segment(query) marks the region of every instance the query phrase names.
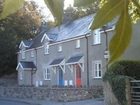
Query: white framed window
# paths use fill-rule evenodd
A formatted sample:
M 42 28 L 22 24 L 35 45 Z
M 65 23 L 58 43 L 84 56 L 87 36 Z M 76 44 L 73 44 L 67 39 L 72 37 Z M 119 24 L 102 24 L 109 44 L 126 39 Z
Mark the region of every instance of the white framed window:
M 50 69 L 46 68 L 48 69 L 45 69 L 44 78 L 46 80 L 50 80 L 51 78 L 51 74 Z
M 62 45 L 58 45 L 58 52 L 62 52 Z
M 49 54 L 49 46 L 46 42 L 44 46 L 45 54 Z
M 77 40 L 76 41 L 76 48 L 80 48 L 80 39 L 79 39 Z
M 92 67 L 93 73 L 93 78 L 102 78 L 102 61 L 101 60 L 97 60 L 92 62 L 92 66 L 93 68 Z
M 100 29 L 96 29 L 93 34 L 93 43 L 94 45 L 102 43 L 101 42 L 101 36 Z
M 32 50 L 31 53 L 31 57 L 34 57 L 34 50 Z
M 23 71 L 19 71 L 19 79 L 22 80 L 23 80 Z
M 22 59 L 25 59 L 26 55 L 25 56 L 25 51 L 23 49 L 21 52 Z

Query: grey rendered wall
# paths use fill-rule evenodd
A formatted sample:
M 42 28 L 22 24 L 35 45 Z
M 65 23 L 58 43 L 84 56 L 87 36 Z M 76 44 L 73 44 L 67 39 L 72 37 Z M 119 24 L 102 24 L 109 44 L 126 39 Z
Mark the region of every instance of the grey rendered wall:
M 32 78 L 31 80 L 31 71 L 24 71 L 23 74 L 23 80 L 20 80 L 19 77 L 19 70 L 18 73 L 18 84 L 20 85 L 31 86 L 32 85 L 31 82 Z M 23 71 L 23 70 L 22 69 L 22 71 Z
M 18 56 L 19 61 L 31 61 L 35 63 L 36 65 L 36 53 L 35 49 L 33 49 L 34 53 L 34 57 L 31 57 L 31 50 L 26 51 L 25 56 L 26 56 L 25 59 L 22 59 L 21 54 L 19 51 Z
M 24 85 L 24 81 L 22 79 L 21 81 L 19 75 L 20 77 L 20 71 L 19 73 L 20 70 L 18 70 L 18 81 L 18 85 Z
M 101 44 L 97 45 L 93 45 L 92 42 L 93 44 L 93 36 L 92 34 L 89 38 L 90 42 L 89 40 L 89 50 L 90 48 L 89 55 L 89 66 L 90 74 L 89 72 L 90 76 L 90 85 L 93 86 L 98 85 L 102 85 L 102 79 L 94 79 L 92 75 L 92 61 L 97 60 L 102 60 L 103 74 L 102 74 L 103 76 L 106 70 L 106 61 L 104 57 L 104 53 L 106 46 L 106 38 L 104 33 L 102 33 L 101 36 Z M 140 33 L 140 22 L 137 24 L 133 25 L 133 32 L 132 39 L 130 44 L 125 52 L 118 60 L 124 60 L 122 59 L 129 60 L 140 60 L 140 41 L 139 37 Z M 114 33 L 114 31 L 110 31 L 106 34 L 108 34 L 108 43 L 109 43 Z
M 84 58 L 85 63 L 84 68 L 85 66 L 85 70 L 86 71 L 82 72 L 82 84 L 84 85 L 88 84 L 86 83 L 87 81 L 87 76 L 86 72 L 87 74 L 86 67 L 86 39 L 84 38 L 82 39 L 81 40 L 81 46 L 78 50 L 76 47 L 76 40 L 67 42 L 61 44 L 62 46 L 62 52 L 58 52 L 58 44 L 54 45 L 51 45 L 49 49 L 49 54 L 44 54 L 44 47 L 43 47 L 39 49 L 38 48 L 37 55 L 37 70 L 38 68 L 36 75 L 36 79 L 38 80 L 42 80 L 44 85 L 57 85 L 57 73 L 56 73 L 53 71 L 51 71 L 51 80 L 44 80 L 43 75 L 43 73 L 46 67 L 48 67 L 51 62 L 55 59 L 62 57 L 64 57 L 66 61 L 72 56 L 76 54 L 83 54 L 85 59 Z M 64 74 L 64 80 L 69 80 L 73 79 L 74 82 L 73 74 L 74 76 L 74 72 L 71 72 L 66 66 L 66 72 Z
M 133 34 L 131 42 L 128 48 L 120 59 L 135 60 L 140 60 L 140 22 L 137 24 L 133 25 Z
M 91 36 L 89 38 L 89 45 L 88 43 L 89 47 L 88 45 L 89 49 L 89 74 L 90 86 L 102 86 L 102 78 L 94 78 L 93 73 L 93 71 L 92 62 L 96 60 L 101 60 L 102 62 L 102 76 L 103 76 L 106 70 L 106 65 L 107 63 L 105 58 L 104 57 L 104 52 L 106 48 L 106 37 L 104 33 L 101 33 L 101 44 L 94 45 L 93 42 L 93 34 L 91 34 Z M 113 33 L 113 32 L 114 31 L 109 31 L 107 35 L 108 37 L 108 43 L 111 38 Z
M 21 61 L 30 61 L 34 62 L 35 66 L 36 64 L 36 51 L 37 50 L 33 49 L 34 53 L 34 57 L 31 57 L 31 50 L 25 52 L 25 57 L 26 55 L 25 59 L 22 59 L 21 53 L 19 51 L 18 56 L 18 64 L 20 60 Z M 30 78 L 30 76 L 28 77 L 28 75 L 29 75 L 31 75 L 27 73 L 27 75 L 26 74 L 25 72 L 24 78 L 22 78 L 26 80 L 20 81 L 18 78 L 19 84 L 19 85 L 23 84 L 21 85 L 26 85 L 27 83 L 27 78 L 29 78 Z M 34 72 L 32 78 L 33 76 L 33 84 L 36 84 L 34 83 L 35 79 L 34 81 L 35 75 L 35 74 Z

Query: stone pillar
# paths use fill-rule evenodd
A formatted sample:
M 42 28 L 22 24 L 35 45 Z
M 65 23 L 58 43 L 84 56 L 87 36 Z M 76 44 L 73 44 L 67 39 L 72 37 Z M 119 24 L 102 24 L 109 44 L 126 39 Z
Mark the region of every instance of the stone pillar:
M 105 99 L 104 99 L 105 101 L 105 105 L 119 105 L 118 102 L 118 101 L 113 92 L 112 93 L 112 88 L 109 83 L 108 81 L 103 83 L 104 85 L 104 95 Z
M 126 86 L 125 90 L 126 94 L 126 99 L 127 105 L 131 105 L 131 88 L 129 79 L 126 79 L 125 82 L 126 82 Z

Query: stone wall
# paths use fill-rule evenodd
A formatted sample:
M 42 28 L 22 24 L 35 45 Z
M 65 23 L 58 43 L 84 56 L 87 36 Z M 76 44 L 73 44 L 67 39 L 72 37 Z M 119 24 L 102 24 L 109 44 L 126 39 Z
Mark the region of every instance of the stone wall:
M 108 105 L 119 105 L 118 101 L 113 92 L 112 93 L 112 88 L 109 83 L 110 82 L 104 82 L 104 94 L 105 98 L 104 96 L 105 104 Z
M 39 99 L 41 100 L 46 99 L 58 101 L 69 101 L 80 100 L 92 98 L 103 97 L 103 91 L 102 87 L 97 87 L 99 86 L 92 88 L 89 89 L 85 88 L 54 88 L 38 87 L 39 88 L 33 87 L 4 87 L 0 86 L 0 97 L 10 97 L 14 98 L 31 99 Z

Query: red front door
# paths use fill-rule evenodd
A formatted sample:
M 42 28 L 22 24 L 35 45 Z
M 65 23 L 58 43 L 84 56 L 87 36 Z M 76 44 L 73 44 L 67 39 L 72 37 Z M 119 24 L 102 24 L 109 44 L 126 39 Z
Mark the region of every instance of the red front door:
M 81 87 L 81 69 L 77 63 L 76 66 L 76 87 Z

